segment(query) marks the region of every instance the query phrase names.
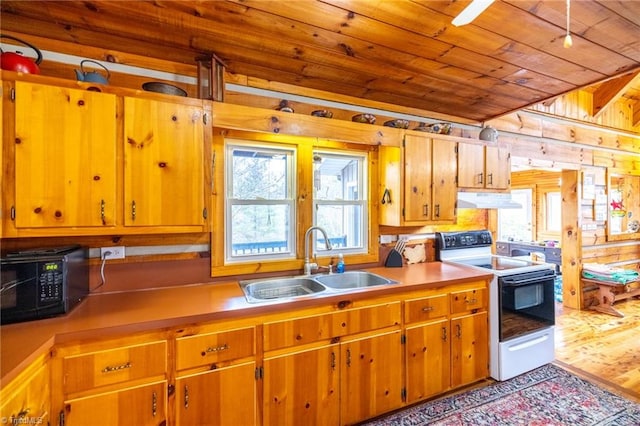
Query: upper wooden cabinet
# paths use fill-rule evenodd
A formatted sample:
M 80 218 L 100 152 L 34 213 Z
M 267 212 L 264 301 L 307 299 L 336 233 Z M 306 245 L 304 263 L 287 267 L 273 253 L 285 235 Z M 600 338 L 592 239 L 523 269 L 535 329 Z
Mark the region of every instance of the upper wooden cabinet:
M 458 187 L 462 188 L 481 189 L 489 189 L 504 190 L 510 188 L 510 175 L 511 159 L 509 149 L 497 146 L 486 146 L 477 144 L 463 143 L 458 143 Z
M 124 234 L 162 232 L 200 232 L 206 229 L 206 217 L 205 164 L 207 135 L 212 131 L 205 126 L 208 112 L 203 101 L 190 99 L 158 99 L 171 97 L 158 95 L 140 98 L 16 80 L 5 85 L 13 87 L 14 92 L 3 98 L 3 110 L 8 117 L 3 118 L 3 160 L 2 237 Z
M 452 223 L 455 219 L 456 189 L 456 144 L 451 141 L 406 133 L 402 148 L 384 146 L 380 147 L 380 192 L 381 196 L 380 223 L 384 225 L 397 226 L 421 225 L 427 223 Z
M 203 158 L 204 112 L 202 107 L 178 104 L 147 99 L 124 97 L 124 165 L 124 188 L 125 210 L 124 221 L 126 226 L 151 226 L 196 225 L 203 224 L 205 215 L 203 194 L 204 188 Z
M 16 228 L 78 227 L 91 227 L 114 226 L 116 218 L 116 95 L 29 83 L 17 81 L 15 89 L 15 188 L 15 205 L 13 213 Z

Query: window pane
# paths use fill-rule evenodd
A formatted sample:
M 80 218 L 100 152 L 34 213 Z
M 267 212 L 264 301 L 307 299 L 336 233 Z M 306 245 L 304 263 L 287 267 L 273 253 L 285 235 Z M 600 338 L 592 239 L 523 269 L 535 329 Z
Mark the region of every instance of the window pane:
M 324 153 L 314 153 L 314 199 L 319 200 L 357 200 L 362 199 L 361 188 L 361 169 L 362 157 L 331 155 Z
M 231 209 L 231 247 L 233 256 L 240 256 L 273 253 L 286 253 L 291 252 L 290 233 L 290 209 L 288 205 L 242 204 L 244 205 L 233 205 Z
M 233 180 L 231 198 L 240 199 L 283 199 L 288 198 L 288 166 L 286 153 L 275 150 L 262 150 L 245 147 L 235 147 L 233 151 Z
M 316 220 L 317 225 L 325 229 L 330 239 L 332 246 L 337 249 L 346 249 L 363 248 L 362 206 L 358 205 L 338 205 L 324 204 L 317 207 Z M 317 237 L 317 247 L 318 251 L 325 249 L 323 238 Z
M 512 199 L 516 202 L 523 206 L 519 209 L 498 209 L 498 228 L 499 232 L 498 239 L 504 241 L 510 240 L 521 241 L 533 241 L 532 222 L 532 189 L 515 189 L 511 191 Z
M 295 257 L 295 206 L 292 190 L 295 186 L 295 174 L 293 170 L 295 150 L 266 146 L 244 144 L 241 140 L 227 146 L 226 171 L 225 179 L 227 191 L 225 206 L 225 252 L 227 261 L 247 261 L 249 256 L 252 260 L 258 259 L 289 258 Z
M 546 219 L 547 221 L 547 231 L 561 231 L 561 196 L 560 192 L 549 192 L 546 197 L 547 211 Z
M 313 158 L 314 198 L 314 224 L 326 230 L 334 248 L 346 252 L 361 252 L 366 251 L 368 230 L 366 202 L 366 192 L 363 188 L 368 187 L 365 178 L 366 156 L 347 153 L 327 152 L 316 151 Z M 316 236 L 317 248 L 318 253 L 325 249 L 322 239 Z

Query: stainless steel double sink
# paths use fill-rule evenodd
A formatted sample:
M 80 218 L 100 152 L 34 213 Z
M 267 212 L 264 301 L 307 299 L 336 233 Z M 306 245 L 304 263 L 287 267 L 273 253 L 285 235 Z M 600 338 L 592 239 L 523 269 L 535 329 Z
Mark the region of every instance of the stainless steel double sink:
M 240 281 L 239 283 L 249 303 L 261 303 L 296 299 L 306 297 L 323 296 L 329 294 L 336 294 L 347 293 L 351 290 L 376 286 L 397 284 L 397 282 L 367 271 L 348 271 L 343 273 L 325 274 L 291 277 L 282 277 Z

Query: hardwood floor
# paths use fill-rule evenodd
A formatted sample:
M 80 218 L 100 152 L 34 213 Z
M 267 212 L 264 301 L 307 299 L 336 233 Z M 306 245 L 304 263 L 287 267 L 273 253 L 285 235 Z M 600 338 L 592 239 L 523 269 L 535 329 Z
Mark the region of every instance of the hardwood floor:
M 570 371 L 627 398 L 640 402 L 640 300 L 628 299 L 616 303 L 614 307 L 626 316 L 621 318 L 591 310 L 575 310 L 556 304 L 556 363 Z

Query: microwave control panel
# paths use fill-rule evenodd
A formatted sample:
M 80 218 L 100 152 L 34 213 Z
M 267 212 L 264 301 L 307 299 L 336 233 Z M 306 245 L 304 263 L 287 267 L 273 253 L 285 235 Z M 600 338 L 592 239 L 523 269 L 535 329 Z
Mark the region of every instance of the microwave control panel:
M 39 275 L 39 302 L 52 302 L 62 300 L 63 296 L 63 278 L 64 274 L 63 267 L 64 269 L 63 262 L 59 261 L 54 261 L 50 262 L 43 262 L 39 264 L 40 268 Z

